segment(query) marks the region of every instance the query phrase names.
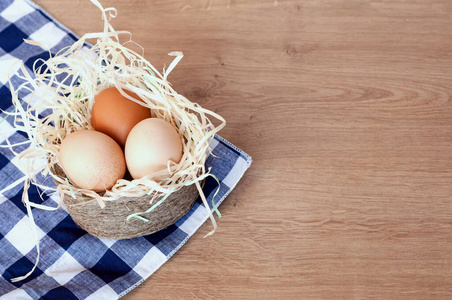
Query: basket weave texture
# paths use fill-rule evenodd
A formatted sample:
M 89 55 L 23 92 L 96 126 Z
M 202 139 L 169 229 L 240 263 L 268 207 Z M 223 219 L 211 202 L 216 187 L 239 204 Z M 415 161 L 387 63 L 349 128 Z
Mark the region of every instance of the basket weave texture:
M 168 196 L 162 203 L 149 213 L 144 215 L 148 222 L 132 217 L 128 222 L 126 217 L 133 213 L 147 211 L 151 206 L 149 202 L 152 196 L 144 196 L 139 198 L 123 197 L 113 201 L 105 201 L 105 207 L 102 209 L 96 201 L 92 201 L 85 204 L 74 205 L 81 201 L 66 195 L 62 198 L 73 220 L 82 228 L 96 237 L 114 239 L 125 239 L 138 237 L 150 234 L 163 229 L 171 225 L 188 212 L 196 200 L 199 194 L 194 184 L 182 188 Z
M 153 195 L 138 197 L 123 197 L 110 201 L 105 201 L 105 207 L 102 209 L 96 201 L 81 203 L 83 200 L 75 199 L 69 195 L 64 195 L 63 200 L 71 217 L 80 227 L 96 237 L 112 239 L 126 239 L 138 237 L 154 233 L 163 229 L 173 224 L 190 210 L 199 195 L 196 185 L 191 185 L 185 186 L 169 195 L 163 202 L 149 213 L 142 215 L 148 222 L 135 218 L 131 218 L 127 222 L 127 217 L 134 213 L 147 211 L 154 204 L 150 204 Z M 157 203 L 161 198 L 156 198 L 153 203 Z M 64 173 L 59 167 L 59 171 Z

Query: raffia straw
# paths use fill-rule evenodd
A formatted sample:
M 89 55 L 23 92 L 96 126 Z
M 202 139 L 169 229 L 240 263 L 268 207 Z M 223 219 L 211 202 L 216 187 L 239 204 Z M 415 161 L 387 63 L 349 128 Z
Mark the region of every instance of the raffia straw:
M 78 199 L 81 205 L 95 201 L 103 208 L 106 202 L 115 201 L 124 196 L 138 198 L 146 195 L 164 197 L 190 184 L 195 184 L 198 189 L 215 228 L 216 223 L 198 183 L 208 175 L 205 165 L 209 144 L 215 134 L 225 126 L 226 122 L 221 116 L 190 101 L 173 89 L 167 79 L 169 74 L 183 57 L 181 52 L 168 53 L 175 58 L 162 74 L 141 55 L 125 46 L 133 42 L 129 31 L 115 31 L 109 21 L 117 15 L 116 8 L 105 8 L 96 0 L 90 1 L 101 10 L 104 27 L 103 32 L 86 34 L 72 45 L 62 49 L 55 55 L 50 54 L 49 60 L 38 59 L 33 65 L 33 75 L 28 73 L 23 62 L 17 75 L 24 82 L 15 88 L 9 79 L 15 111 L 7 114 L 14 117 L 15 128 L 28 134 L 30 144 L 28 149 L 19 155 L 20 160 L 26 162 L 23 168 L 26 175 L 23 198 L 32 226 L 35 226 L 30 207 L 53 210 L 57 208 L 34 204 L 28 201 L 27 191 L 30 184 L 34 184 L 46 191 L 56 191 L 63 198 Z M 151 174 L 142 179 L 132 180 L 121 179 L 110 189 L 101 194 L 78 187 L 67 178 L 55 171 L 55 166 L 60 166 L 58 155 L 61 141 L 70 133 L 83 129 L 91 129 L 91 111 L 95 97 L 101 90 L 115 85 L 124 97 L 150 109 L 155 117 L 168 121 L 178 132 L 183 142 L 183 156 L 180 162 L 168 164 L 167 169 Z M 36 182 L 36 175 L 40 173 L 49 176 L 57 183 L 57 187 Z M 20 92 L 32 92 L 27 102 L 18 96 Z M 32 162 L 44 158 L 49 162 L 45 165 L 37 166 Z M 45 47 L 44 43 L 26 40 L 28 44 Z M 129 90 L 136 94 L 139 100 L 130 96 L 123 91 Z M 215 127 L 209 118 L 216 118 L 221 124 Z M 46 109 L 51 109 L 50 113 L 43 117 L 38 114 Z M 38 256 L 35 267 L 39 260 L 39 241 L 36 234 Z M 119 36 L 127 36 L 125 43 L 120 43 Z M 150 178 L 168 178 L 159 183 Z M 93 41 L 93 46 L 89 48 L 85 44 Z M 12 150 L 17 144 L 8 144 Z M 25 279 L 29 274 L 14 280 Z

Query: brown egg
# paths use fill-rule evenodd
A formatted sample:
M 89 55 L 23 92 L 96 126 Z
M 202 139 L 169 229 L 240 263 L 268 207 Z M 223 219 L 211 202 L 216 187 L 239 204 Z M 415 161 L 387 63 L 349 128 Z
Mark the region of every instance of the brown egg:
M 93 128 L 96 130 L 106 134 L 112 138 L 123 148 L 124 148 L 127 137 L 131 129 L 139 122 L 144 119 L 151 117 L 150 109 L 140 105 L 128 99 L 122 95 L 116 87 L 110 87 L 100 92 L 95 98 L 91 114 Z M 130 96 L 141 101 L 137 95 L 129 91 L 123 90 Z
M 68 178 L 78 187 L 99 192 L 107 190 L 113 187 L 117 180 L 123 178 L 126 168 L 123 151 L 113 139 L 103 133 L 92 130 L 81 130 L 72 133 L 65 137 L 60 145 L 59 160 Z
M 179 164 L 182 155 L 183 147 L 181 138 L 178 133 L 172 125 L 164 120 L 156 118 L 148 118 L 138 123 L 130 132 L 126 142 L 125 155 L 127 167 L 131 175 L 134 179 L 138 179 L 155 172 L 165 169 L 169 160 Z

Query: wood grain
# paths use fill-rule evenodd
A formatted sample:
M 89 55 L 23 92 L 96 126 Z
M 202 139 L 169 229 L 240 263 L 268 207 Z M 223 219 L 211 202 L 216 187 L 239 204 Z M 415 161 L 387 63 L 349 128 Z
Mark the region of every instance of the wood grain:
M 228 123 L 221 135 L 251 155 L 255 162 L 221 207 L 223 215 L 217 232 L 212 238 L 202 238 L 212 227 L 207 222 L 170 261 L 124 299 L 452 299 L 452 294 L 452 27 L 452 1 L 298 0 L 154 0 L 108 0 L 101 3 L 118 8 L 118 16 L 113 22 L 115 28 L 133 31 L 134 40 L 146 48 L 145 56 L 160 69 L 171 60 L 166 54 L 175 50 L 184 51 L 185 58 L 169 78 L 176 90 L 198 103 L 223 115 Z M 36 0 L 44 8 L 78 34 L 101 30 L 99 11 L 87 1 Z

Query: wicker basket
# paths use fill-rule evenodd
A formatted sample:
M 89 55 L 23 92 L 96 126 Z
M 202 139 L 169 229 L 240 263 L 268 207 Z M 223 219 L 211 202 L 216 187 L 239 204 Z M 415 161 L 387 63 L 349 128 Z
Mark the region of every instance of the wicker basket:
M 142 216 L 149 220 L 148 222 L 135 218 L 131 218 L 128 222 L 127 217 L 131 214 L 148 210 L 151 206 L 150 201 L 153 196 L 144 196 L 139 198 L 127 197 L 122 197 L 113 201 L 105 201 L 105 207 L 101 209 L 97 201 L 93 201 L 81 204 L 79 200 L 67 195 L 63 196 L 63 201 L 67 207 L 69 213 L 75 223 L 92 235 L 102 238 L 115 239 L 126 239 L 138 237 L 154 233 L 163 229 L 173 224 L 180 218 L 188 212 L 198 197 L 199 193 L 195 184 L 184 187 L 174 192 L 170 195 L 158 206 L 149 213 Z M 60 172 L 63 172 L 61 168 L 58 168 Z M 157 198 L 154 203 L 161 199 Z

